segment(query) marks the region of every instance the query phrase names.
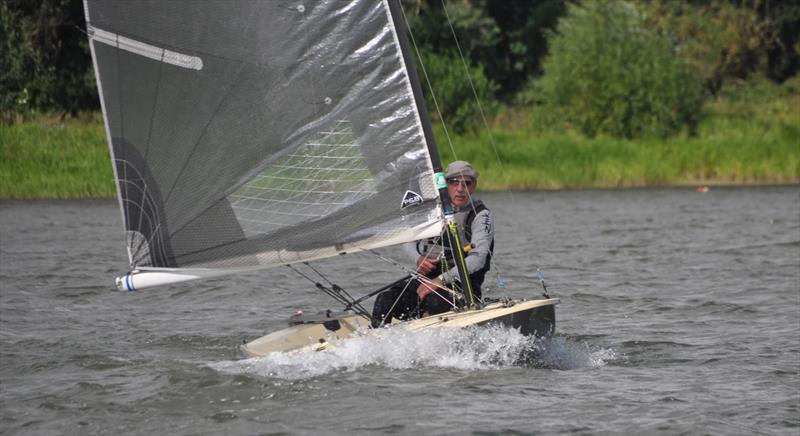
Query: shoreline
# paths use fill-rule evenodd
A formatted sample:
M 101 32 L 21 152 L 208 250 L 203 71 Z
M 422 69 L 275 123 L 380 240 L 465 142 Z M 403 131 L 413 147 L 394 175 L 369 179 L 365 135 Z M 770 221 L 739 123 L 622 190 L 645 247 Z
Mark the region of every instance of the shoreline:
M 478 192 L 520 192 L 543 191 L 551 192 L 570 191 L 597 191 L 626 190 L 639 189 L 643 190 L 650 189 L 678 189 L 704 187 L 711 188 L 769 187 L 796 186 L 800 187 L 800 177 L 795 180 L 789 181 L 777 181 L 773 180 L 740 182 L 735 182 L 720 180 L 690 181 L 671 183 L 655 184 L 651 183 L 633 184 L 629 184 L 618 186 L 597 185 L 593 186 L 563 187 L 554 188 L 552 187 L 528 187 L 520 189 L 478 189 Z
M 477 194 L 486 193 L 494 194 L 501 193 L 550 192 L 583 191 L 643 190 L 658 189 L 691 189 L 695 191 L 699 188 L 713 189 L 756 188 L 783 187 L 795 187 L 800 188 L 800 178 L 793 181 L 775 181 L 737 182 L 710 180 L 699 182 L 690 181 L 666 184 L 649 184 L 618 186 L 565 187 L 560 188 L 544 187 L 536 187 L 521 189 L 478 189 Z M 117 201 L 117 195 L 103 196 L 79 196 L 60 196 L 0 197 L 0 202 L 4 203 L 17 202 L 48 202 L 71 201 Z

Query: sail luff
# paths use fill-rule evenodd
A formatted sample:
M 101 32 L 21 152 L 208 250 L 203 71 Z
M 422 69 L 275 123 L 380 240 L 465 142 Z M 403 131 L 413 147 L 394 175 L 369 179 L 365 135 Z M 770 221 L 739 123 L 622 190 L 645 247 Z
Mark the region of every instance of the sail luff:
M 404 18 L 404 14 L 399 0 L 386 0 L 389 4 L 399 44 L 403 54 L 403 58 L 412 88 L 417 110 L 420 115 L 420 120 L 424 133 L 427 147 L 434 173 L 434 182 L 437 186 L 442 208 L 443 216 L 453 216 L 453 210 L 447 190 L 442 167 L 429 115 L 425 101 L 420 80 L 415 67 L 414 58 L 405 30 L 408 26 Z
M 417 110 L 424 133 L 425 138 L 431 163 L 435 174 L 442 171 L 442 167 L 437 147 L 425 101 L 419 77 L 415 67 L 414 58 L 406 33 L 407 26 L 403 14 L 399 0 L 385 0 L 388 4 L 394 26 L 394 31 L 400 47 L 405 66 L 411 85 Z
M 97 56 L 95 52 L 95 44 L 92 32 L 87 31 L 87 35 L 92 61 L 100 103 L 102 116 L 103 116 L 105 133 L 111 159 L 120 214 L 123 224 L 126 220 L 126 216 L 121 189 L 122 180 L 118 173 L 117 165 L 114 165 L 115 156 L 110 125 L 108 121 L 108 112 L 106 108 L 106 101 L 103 90 L 102 81 L 97 61 Z M 88 31 L 92 23 L 90 15 L 88 0 L 83 0 L 84 15 Z M 129 265 L 133 266 L 133 253 L 131 252 L 130 245 L 126 243 L 126 249 L 129 261 Z

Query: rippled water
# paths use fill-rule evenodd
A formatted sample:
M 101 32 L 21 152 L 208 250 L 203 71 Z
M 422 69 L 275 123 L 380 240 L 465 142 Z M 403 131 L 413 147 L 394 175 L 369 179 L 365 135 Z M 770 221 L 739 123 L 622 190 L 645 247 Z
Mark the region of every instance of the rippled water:
M 559 298 L 557 336 L 538 342 L 501 328 L 414 333 L 384 331 L 378 339 L 364 337 L 328 353 L 246 359 L 237 350 L 237 344 L 283 326 L 291 312 L 337 307 L 288 269 L 157 290 L 123 293 L 110 290 L 113 276 L 127 268 L 117 202 L 0 202 L 0 431 L 4 434 L 173 434 L 464 433 L 791 434 L 800 433 L 800 188 L 794 187 L 713 188 L 705 194 L 686 189 L 563 192 L 482 195 L 498 220 L 498 269 L 514 297 L 542 292 L 532 277 L 536 264 L 544 271 L 550 292 Z M 357 295 L 403 274 L 367 256 L 348 256 L 316 264 L 335 282 Z

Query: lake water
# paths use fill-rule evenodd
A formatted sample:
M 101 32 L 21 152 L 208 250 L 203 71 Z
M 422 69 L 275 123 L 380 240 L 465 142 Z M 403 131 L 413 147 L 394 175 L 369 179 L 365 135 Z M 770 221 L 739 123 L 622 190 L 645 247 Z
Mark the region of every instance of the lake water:
M 800 434 L 800 187 L 791 187 L 711 188 L 706 194 L 687 189 L 543 192 L 482 195 L 497 218 L 497 265 L 486 282 L 495 282 L 498 270 L 512 297 L 541 294 L 541 286 L 533 279 L 536 265 L 544 272 L 550 293 L 560 299 L 556 337 L 537 341 L 497 328 L 405 334 L 386 330 L 380 340 L 359 339 L 330 353 L 245 359 L 236 349 L 241 342 L 282 327 L 291 312 L 338 307 L 287 267 L 228 279 L 127 293 L 112 291 L 113 276 L 126 270 L 127 263 L 117 201 L 1 202 L 0 216 L 0 434 L 385 434 L 599 434 Z M 369 256 L 352 255 L 316 264 L 331 280 L 359 295 L 403 273 Z M 534 349 L 535 359 L 519 359 Z

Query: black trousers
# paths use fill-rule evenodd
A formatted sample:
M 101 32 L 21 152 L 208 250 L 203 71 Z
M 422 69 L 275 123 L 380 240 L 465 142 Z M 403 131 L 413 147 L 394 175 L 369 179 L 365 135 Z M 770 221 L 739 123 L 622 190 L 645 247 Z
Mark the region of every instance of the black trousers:
M 446 312 L 452 309 L 452 304 L 432 292 L 420 301 L 417 294 L 417 289 L 420 283 L 417 279 L 410 279 L 398 284 L 378 295 L 375 301 L 373 311 L 373 328 L 381 325 L 390 323 L 393 318 L 404 320 L 417 318 L 424 314 L 433 315 Z M 443 295 L 441 290 L 437 292 L 452 301 L 452 295 L 448 293 Z

